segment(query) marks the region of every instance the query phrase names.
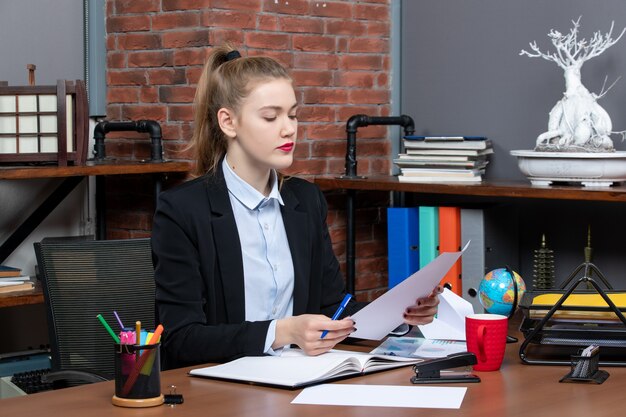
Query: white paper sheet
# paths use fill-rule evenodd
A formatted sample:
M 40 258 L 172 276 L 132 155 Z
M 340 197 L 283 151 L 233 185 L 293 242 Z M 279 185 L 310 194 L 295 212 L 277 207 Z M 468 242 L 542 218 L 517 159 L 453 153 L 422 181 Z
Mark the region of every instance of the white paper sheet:
M 465 317 L 474 313 L 472 304 L 446 288 L 443 293 L 439 295 L 440 301 L 437 316 L 432 323 L 418 326 L 425 339 L 441 339 L 466 341 L 465 328 Z
M 356 313 L 352 317 L 356 323 L 357 330 L 351 334 L 351 337 L 373 340 L 380 340 L 403 322 L 403 313 L 406 308 L 414 303 L 417 298 L 428 296 L 463 253 L 469 243 L 459 252 L 447 252 L 442 254 L 418 271 L 397 285 Z
M 10 286 L 22 284 L 26 281 L 20 280 L 10 280 L 6 281 L 0 281 L 0 286 Z
M 355 406 L 403 407 L 420 408 L 434 408 L 459 409 L 466 393 L 467 387 L 439 387 L 368 385 L 342 384 L 324 384 L 304 389 L 291 403 L 296 404 L 332 405 Z

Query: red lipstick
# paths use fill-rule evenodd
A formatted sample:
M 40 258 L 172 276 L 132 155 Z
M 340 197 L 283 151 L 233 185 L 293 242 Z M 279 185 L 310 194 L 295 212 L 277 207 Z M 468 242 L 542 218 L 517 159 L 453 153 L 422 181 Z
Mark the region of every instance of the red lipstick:
M 293 143 L 295 142 L 288 142 L 277 148 L 285 152 L 289 152 L 293 150 L 295 144 Z

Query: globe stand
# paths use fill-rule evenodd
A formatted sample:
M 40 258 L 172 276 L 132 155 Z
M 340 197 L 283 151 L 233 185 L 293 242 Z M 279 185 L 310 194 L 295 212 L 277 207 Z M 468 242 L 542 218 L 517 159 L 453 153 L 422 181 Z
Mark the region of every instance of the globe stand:
M 515 278 L 514 272 L 508 267 L 510 266 L 505 266 L 506 271 L 508 272 L 511 279 L 513 285 L 514 295 L 513 301 L 511 306 L 511 310 L 506 318 L 509 320 L 512 318 L 518 306 L 518 287 L 517 282 Z M 513 336 L 507 335 L 506 339 L 506 343 L 517 343 L 518 339 Z

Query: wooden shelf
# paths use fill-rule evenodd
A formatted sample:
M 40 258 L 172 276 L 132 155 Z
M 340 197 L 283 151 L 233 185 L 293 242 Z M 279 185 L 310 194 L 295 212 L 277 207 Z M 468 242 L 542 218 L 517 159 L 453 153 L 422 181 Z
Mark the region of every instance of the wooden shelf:
M 78 177 L 95 176 L 122 175 L 173 173 L 179 173 L 183 174 L 189 172 L 192 166 L 190 162 L 168 161 L 164 162 L 136 161 L 108 159 L 100 163 L 89 161 L 84 165 L 61 167 L 54 165 L 14 166 L 0 166 L 0 180 L 11 180 Z M 0 294 L 0 308 L 29 304 L 43 303 L 43 293 L 39 285 L 34 290 L 4 294 Z
M 581 186 L 558 185 L 550 186 L 535 186 L 526 181 L 485 181 L 473 184 L 459 183 L 411 183 L 401 182 L 395 176 L 374 176 L 366 178 L 347 178 L 320 176 L 313 180 L 322 190 L 402 192 L 410 193 L 411 201 L 417 200 L 428 205 L 452 204 L 460 206 L 468 203 L 472 206 L 478 204 L 509 203 L 513 202 L 527 203 L 533 201 L 569 201 L 599 203 L 626 203 L 626 186 L 588 188 Z M 356 271 L 355 215 L 356 210 L 354 202 L 355 193 L 346 193 L 346 222 L 347 226 L 346 251 L 346 283 L 348 292 L 354 291 Z
M 40 282 L 36 281 L 35 287 L 31 290 L 8 293 L 4 294 L 0 294 L 0 308 L 8 307 L 31 304 L 39 304 L 44 302 L 43 293 Z
M 506 182 L 490 181 L 474 184 L 450 183 L 446 184 L 438 183 L 413 183 L 399 182 L 396 176 L 378 176 L 359 179 L 350 179 L 334 177 L 315 177 L 314 182 L 324 191 L 340 189 L 347 190 L 394 191 L 438 195 L 448 195 L 478 197 L 529 199 L 574 200 L 585 201 L 626 202 L 626 186 L 618 186 L 599 188 L 590 188 L 578 186 L 534 186 L 527 182 Z
M 163 162 L 110 160 L 106 160 L 101 163 L 96 163 L 92 161 L 88 161 L 86 165 L 62 167 L 56 166 L 0 166 L 0 180 L 25 179 L 57 178 L 83 176 L 120 175 L 140 174 L 163 173 L 184 173 L 189 172 L 192 164 L 188 162 L 170 161 Z

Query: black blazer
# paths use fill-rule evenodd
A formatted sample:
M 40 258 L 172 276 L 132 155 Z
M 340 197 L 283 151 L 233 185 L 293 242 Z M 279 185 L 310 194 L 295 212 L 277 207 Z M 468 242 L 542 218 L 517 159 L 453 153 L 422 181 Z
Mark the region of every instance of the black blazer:
M 201 177 L 160 194 L 154 219 L 152 238 L 153 260 L 155 268 L 157 320 L 164 325 L 162 352 L 165 368 L 173 368 L 208 362 L 221 362 L 243 356 L 262 355 L 267 331 L 270 321 L 245 322 L 244 283 L 242 256 L 239 233 L 237 228 L 220 164 L 214 174 Z M 323 195 L 315 185 L 298 178 L 288 178 L 280 190 L 284 203 L 281 210 L 293 261 L 295 273 L 293 315 L 311 313 L 332 316 L 345 294 L 344 280 L 332 248 L 326 222 L 327 206 Z M 359 303 L 351 303 L 343 315 L 352 314 L 360 307 Z

